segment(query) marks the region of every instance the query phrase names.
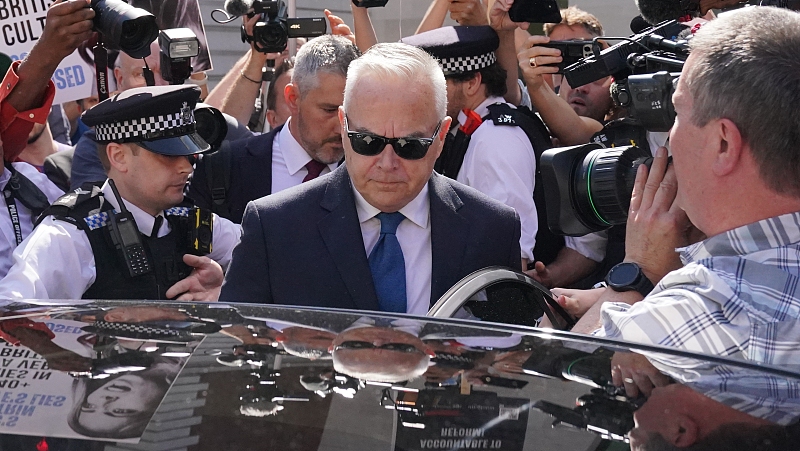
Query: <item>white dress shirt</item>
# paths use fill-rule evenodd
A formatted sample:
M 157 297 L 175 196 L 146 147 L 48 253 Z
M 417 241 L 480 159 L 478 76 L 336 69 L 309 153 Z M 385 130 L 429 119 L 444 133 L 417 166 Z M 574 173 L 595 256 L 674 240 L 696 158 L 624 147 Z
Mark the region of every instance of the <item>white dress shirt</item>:
M 406 313 L 423 316 L 429 311 L 431 299 L 432 260 L 431 240 L 430 202 L 427 182 L 420 193 L 411 201 L 398 211 L 406 217 L 399 225 L 396 232 L 396 236 L 402 250 L 405 264 L 407 306 Z M 353 187 L 365 251 L 368 257 L 380 237 L 380 220 L 376 217 L 381 211 L 368 203 L 360 193 Z
M 487 119 L 473 133 L 456 180 L 473 188 L 515 209 L 520 217 L 521 229 L 520 245 L 522 257 L 532 261 L 536 234 L 538 230 L 538 217 L 533 195 L 536 167 L 536 158 L 530 141 L 525 133 L 520 127 L 510 126 L 496 126 L 491 119 Z M 489 97 L 474 110 L 481 118 L 488 114 L 488 106 L 505 101 L 499 97 Z M 466 115 L 460 111 L 458 120 L 462 125 L 466 120 Z
M 0 207 L 0 277 L 5 276 L 12 264 L 12 254 L 17 245 L 15 231 L 9 214 L 8 205 L 4 196 L 0 196 L 4 198 Z M 36 185 L 45 194 L 50 204 L 65 193 L 56 186 L 43 174 L 30 164 L 21 162 L 12 164 L 17 171 Z M 16 204 L 23 239 L 29 235 L 33 229 L 34 218 L 28 208 L 16 200 Z M 0 178 L 0 188 L 4 190 L 11 177 L 11 173 L 4 168 Z
M 13 265 L 6 276 L 0 282 L 0 298 L 13 299 L 79 299 L 94 282 L 96 277 L 96 266 L 89 238 L 83 230 L 70 223 L 48 216 L 20 245 L 13 253 Z M 213 241 L 212 252 L 207 256 L 225 268 L 229 264 L 232 252 L 241 235 L 241 227 L 223 218 L 213 215 Z M 140 233 L 150 237 L 156 218 L 127 201 L 123 200 L 134 218 Z M 107 181 L 102 188 L 105 199 L 119 212 L 119 206 Z M 168 234 L 171 230 L 168 221 L 163 221 L 157 233 L 158 238 Z
M 275 193 L 301 184 L 308 173 L 305 165 L 311 161 L 311 157 L 290 132 L 290 128 L 291 116 L 282 129 L 275 137 L 273 144 L 272 169 L 272 188 L 271 193 Z M 327 165 L 320 175 L 323 175 L 330 172 L 338 167 L 338 162 Z

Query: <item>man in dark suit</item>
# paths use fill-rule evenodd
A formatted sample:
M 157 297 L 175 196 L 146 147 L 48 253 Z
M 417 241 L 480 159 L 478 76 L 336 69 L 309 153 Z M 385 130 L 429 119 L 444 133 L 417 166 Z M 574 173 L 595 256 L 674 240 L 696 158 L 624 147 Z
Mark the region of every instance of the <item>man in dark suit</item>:
M 241 222 L 244 209 L 249 201 L 295 186 L 329 172 L 337 167 L 343 155 L 340 127 L 337 117 L 338 108 L 341 104 L 348 64 L 359 55 L 357 48 L 347 39 L 341 36 L 325 35 L 308 41 L 298 52 L 290 81 L 282 94 L 292 115 L 285 124 L 266 134 L 231 142 L 227 149 L 224 145 L 219 152 L 205 156 L 198 162 L 189 190 L 189 195 L 201 208 L 208 208 L 223 217 L 237 223 Z
M 343 106 L 339 111 L 346 164 L 323 178 L 249 203 L 242 222 L 244 235 L 234 254 L 219 300 L 361 309 L 425 314 L 432 303 L 463 277 L 483 267 L 498 265 L 519 269 L 519 219 L 514 210 L 468 187 L 433 173 L 433 164 L 440 153 L 452 118 L 446 117 L 446 85 L 442 71 L 434 59 L 421 50 L 403 43 L 379 44 L 349 66 Z

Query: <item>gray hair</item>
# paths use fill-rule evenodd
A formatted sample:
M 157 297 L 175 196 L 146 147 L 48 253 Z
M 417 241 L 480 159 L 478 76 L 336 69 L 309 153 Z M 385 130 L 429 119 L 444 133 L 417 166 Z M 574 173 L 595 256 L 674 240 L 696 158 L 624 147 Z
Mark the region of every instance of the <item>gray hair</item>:
M 800 14 L 772 7 L 750 7 L 727 13 L 703 26 L 690 41 L 693 64 L 684 69 L 682 77 L 693 100 L 692 122 L 700 128 L 716 118 L 726 118 L 733 121 L 750 147 L 762 180 L 775 192 L 800 198 L 800 152 L 796 149 L 800 138 L 800 30 Z
M 325 73 L 338 74 L 346 78 L 349 64 L 360 56 L 360 52 L 352 42 L 344 37 L 331 35 L 324 35 L 310 40 L 299 49 L 295 57 L 294 68 L 291 79 L 292 84 L 298 88 L 302 97 L 318 86 L 319 81 L 318 74 Z
M 442 71 L 436 59 L 417 47 L 402 43 L 379 43 L 370 48 L 362 57 L 352 63 L 347 78 L 344 96 L 344 106 L 345 112 L 353 93 L 354 88 L 365 74 L 373 75 L 381 79 L 393 78 L 403 80 L 406 86 L 412 87 L 417 86 L 430 87 L 433 94 L 436 114 L 440 118 L 444 118 L 446 114 L 447 101 L 446 82 Z

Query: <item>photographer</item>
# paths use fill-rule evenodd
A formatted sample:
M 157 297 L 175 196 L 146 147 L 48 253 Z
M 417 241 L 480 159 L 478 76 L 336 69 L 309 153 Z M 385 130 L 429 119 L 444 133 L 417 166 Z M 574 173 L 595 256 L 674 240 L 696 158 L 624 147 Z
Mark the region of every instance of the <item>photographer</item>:
M 800 337 L 800 291 L 795 282 L 800 274 L 800 262 L 796 257 L 800 249 L 800 183 L 796 144 L 800 139 L 800 120 L 796 106 L 800 100 L 800 14 L 770 7 L 754 7 L 731 12 L 701 28 L 690 42 L 691 50 L 673 97 L 677 118 L 669 136 L 674 164 L 668 166 L 666 149 L 659 149 L 649 174 L 645 166 L 639 166 L 628 217 L 625 262 L 612 269 L 607 279 L 610 286 L 572 331 L 597 333 L 604 336 L 775 365 L 797 363 Z M 689 246 L 689 221 L 710 238 Z M 624 385 L 637 383 L 633 378 Z

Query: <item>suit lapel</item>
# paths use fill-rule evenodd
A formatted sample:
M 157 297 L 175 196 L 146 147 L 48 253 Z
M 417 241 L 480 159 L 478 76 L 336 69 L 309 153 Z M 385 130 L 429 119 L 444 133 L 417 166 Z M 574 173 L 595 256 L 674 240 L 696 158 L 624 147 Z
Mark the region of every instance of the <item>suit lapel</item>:
M 470 231 L 470 223 L 457 212 L 463 206 L 463 202 L 444 177 L 439 175 L 434 172 L 429 183 L 431 224 L 432 267 L 431 288 L 431 306 L 451 287 L 459 280 L 461 272 L 460 268 L 468 242 Z
M 318 228 L 329 253 L 334 261 L 340 275 L 346 286 L 357 309 L 370 310 L 378 310 L 379 308 L 365 250 L 350 181 L 346 168 L 342 165 L 331 174 L 325 193 L 321 202 L 321 207 L 330 212 L 318 224 Z

